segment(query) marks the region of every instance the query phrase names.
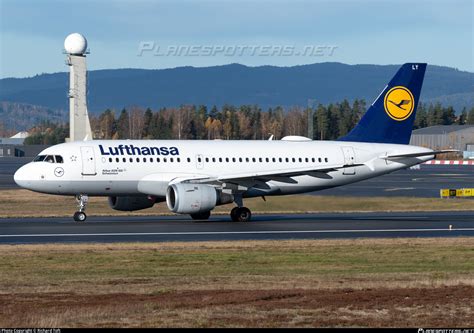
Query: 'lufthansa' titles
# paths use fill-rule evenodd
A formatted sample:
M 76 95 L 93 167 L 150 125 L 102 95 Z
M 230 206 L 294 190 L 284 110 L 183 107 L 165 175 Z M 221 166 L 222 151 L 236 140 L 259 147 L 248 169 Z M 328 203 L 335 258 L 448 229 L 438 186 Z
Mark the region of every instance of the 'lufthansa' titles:
M 149 155 L 153 156 L 157 155 L 161 155 L 165 156 L 170 155 L 179 155 L 178 147 L 137 147 L 133 145 L 123 145 L 121 144 L 117 146 L 105 147 L 99 144 L 99 148 L 102 156 L 103 155 Z

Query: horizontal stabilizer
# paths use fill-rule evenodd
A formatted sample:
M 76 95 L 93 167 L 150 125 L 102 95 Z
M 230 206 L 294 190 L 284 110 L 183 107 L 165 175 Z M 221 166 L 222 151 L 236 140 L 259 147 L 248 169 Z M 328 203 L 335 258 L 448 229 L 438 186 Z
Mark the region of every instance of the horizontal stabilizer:
M 436 151 L 432 151 L 415 153 L 402 154 L 392 155 L 383 156 L 380 158 L 385 159 L 395 159 L 400 158 L 417 157 L 428 156 L 446 153 L 457 153 L 460 151 L 456 150 L 434 150 Z

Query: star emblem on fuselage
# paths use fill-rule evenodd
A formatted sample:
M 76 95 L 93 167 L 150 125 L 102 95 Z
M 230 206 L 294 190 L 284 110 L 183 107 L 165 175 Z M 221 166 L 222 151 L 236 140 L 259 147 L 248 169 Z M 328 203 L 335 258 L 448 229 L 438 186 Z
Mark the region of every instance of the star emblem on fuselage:
M 76 162 L 77 160 L 77 156 L 73 155 L 70 157 L 70 159 L 72 162 Z

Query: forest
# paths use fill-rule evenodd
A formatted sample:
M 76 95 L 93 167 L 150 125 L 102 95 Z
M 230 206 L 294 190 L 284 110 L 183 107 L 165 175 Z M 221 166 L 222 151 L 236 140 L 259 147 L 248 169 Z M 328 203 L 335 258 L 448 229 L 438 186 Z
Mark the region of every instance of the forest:
M 203 105 L 184 105 L 177 108 L 163 108 L 158 110 L 146 109 L 139 107 L 131 107 L 120 110 L 107 109 L 98 115 L 90 117 L 92 131 L 95 139 L 188 139 L 192 140 L 209 139 L 238 140 L 264 140 L 273 135 L 276 140 L 288 135 L 308 136 L 309 131 L 308 120 L 312 120 L 312 140 L 332 140 L 344 135 L 350 131 L 365 113 L 367 106 L 366 101 L 356 99 L 351 103 L 347 100 L 326 105 L 320 104 L 311 108 L 294 107 L 290 108 L 276 107 L 263 110 L 258 105 L 224 105 L 219 108 L 215 106 L 209 109 Z M 437 125 L 474 124 L 474 108 L 464 109 L 457 116 L 453 106 L 444 107 L 439 103 L 426 105 L 420 102 L 414 124 L 414 129 Z M 55 144 L 63 142 L 68 135 L 68 124 L 53 122 L 42 122 L 30 130 L 30 136 L 25 140 L 25 144 Z

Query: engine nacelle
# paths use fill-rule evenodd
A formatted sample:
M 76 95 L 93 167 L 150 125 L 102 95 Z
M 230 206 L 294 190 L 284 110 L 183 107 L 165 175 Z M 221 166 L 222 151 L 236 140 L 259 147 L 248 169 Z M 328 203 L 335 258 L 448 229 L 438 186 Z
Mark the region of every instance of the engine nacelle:
M 151 198 L 147 196 L 110 196 L 108 199 L 110 207 L 115 210 L 124 211 L 134 211 L 143 209 L 150 208 L 155 204 L 156 200 L 155 198 Z
M 209 211 L 215 208 L 215 206 L 233 202 L 233 195 L 222 193 L 212 186 L 197 184 L 178 183 L 169 186 L 167 190 L 166 200 L 168 208 L 173 212 L 183 214 L 195 214 Z

